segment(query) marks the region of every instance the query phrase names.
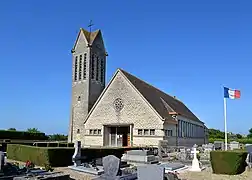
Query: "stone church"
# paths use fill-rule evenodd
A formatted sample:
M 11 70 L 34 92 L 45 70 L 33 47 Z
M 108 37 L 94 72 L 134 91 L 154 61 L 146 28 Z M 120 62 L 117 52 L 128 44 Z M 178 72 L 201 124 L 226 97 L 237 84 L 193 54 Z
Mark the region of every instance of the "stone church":
M 131 74 L 121 69 L 117 70 L 109 83 L 105 86 L 106 64 L 107 53 L 104 44 L 101 31 L 99 30 L 91 32 L 81 28 L 78 35 L 72 50 L 72 91 L 71 116 L 70 120 L 68 141 L 73 142 L 80 140 L 84 146 L 157 146 L 160 140 L 167 140 L 171 146 L 191 146 L 194 144 L 202 144 L 208 142 L 207 128 L 202 121 L 197 118 L 186 106 L 183 102 L 174 97 L 169 95 L 164 92 Z

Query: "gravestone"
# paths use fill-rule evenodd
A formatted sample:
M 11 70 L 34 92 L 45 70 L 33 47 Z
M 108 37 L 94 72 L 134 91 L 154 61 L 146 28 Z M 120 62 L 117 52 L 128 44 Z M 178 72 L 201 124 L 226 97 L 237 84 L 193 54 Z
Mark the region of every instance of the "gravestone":
M 214 144 L 215 150 L 224 150 L 224 142 L 222 141 L 214 141 Z
M 166 140 L 160 140 L 158 144 L 158 155 L 161 159 L 162 158 L 167 156 L 167 152 L 169 147 L 168 141 Z
M 236 149 L 240 149 L 240 147 L 239 142 L 233 141 L 231 142 L 230 143 L 230 149 L 232 150 Z
M 199 162 L 197 158 L 197 153 L 198 153 L 200 152 L 196 150 L 196 147 L 194 147 L 192 152 L 190 153 L 193 153 L 192 167 L 191 167 L 190 171 L 201 171 L 199 164 Z
M 205 152 L 206 151 L 213 151 L 214 149 L 214 144 L 210 143 L 208 144 L 206 144 L 202 145 L 202 146 Z
M 158 163 L 157 157 L 155 156 L 153 151 L 147 150 L 129 150 L 131 151 L 127 151 L 126 156 L 125 154 L 124 161 L 125 161 L 130 164 L 138 165 L 145 164 L 154 164 Z
M 75 151 L 73 157 L 72 155 L 72 160 L 74 164 L 75 167 L 78 166 L 82 165 L 81 164 L 81 141 L 76 141 L 74 147 L 75 147 Z
M 252 168 L 252 144 L 246 144 L 245 147 L 246 151 L 247 149 L 248 155 L 247 153 L 246 163 L 247 163 L 249 168 Z
M 187 157 L 187 153 L 185 148 L 180 148 L 178 153 L 177 154 L 177 159 L 182 160 L 180 161 L 185 161 Z
M 119 171 L 120 159 L 112 155 L 110 155 L 105 157 L 104 157 L 102 161 L 103 161 L 104 175 L 110 177 L 115 177 L 117 176 Z
M 4 169 L 3 168 L 5 163 L 5 157 L 3 152 L 1 150 L 0 152 L 0 171 Z
M 103 166 L 104 174 L 103 174 L 99 177 L 94 180 L 134 180 L 138 177 L 137 176 L 136 172 L 132 171 L 131 173 L 128 169 L 126 173 L 126 171 L 122 171 L 120 168 L 120 159 L 113 155 L 109 155 L 105 157 L 103 157 L 102 162 Z
M 167 172 L 172 171 L 170 172 L 174 171 L 175 171 L 187 168 L 184 164 L 180 163 L 176 163 L 168 162 L 169 163 L 164 163 L 160 164 L 160 166 L 165 168 L 165 171 L 169 171 Z
M 144 166 L 138 166 L 137 169 L 137 180 L 164 180 L 165 176 L 165 168 L 161 166 L 155 165 L 146 165 Z

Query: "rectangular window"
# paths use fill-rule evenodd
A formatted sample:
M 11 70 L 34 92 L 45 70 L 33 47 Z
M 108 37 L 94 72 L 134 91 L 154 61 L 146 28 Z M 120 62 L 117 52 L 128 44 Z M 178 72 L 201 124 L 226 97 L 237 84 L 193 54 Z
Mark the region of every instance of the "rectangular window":
M 101 129 L 98 129 L 98 135 L 101 135 Z
M 94 135 L 97 135 L 98 131 L 97 133 L 97 129 L 94 130 Z
M 186 138 L 188 134 L 187 133 L 187 124 L 189 123 L 185 122 L 185 136 Z
M 86 79 L 86 75 L 87 63 L 87 55 L 85 52 L 84 56 L 84 60 L 83 67 L 84 65 L 83 75 L 83 79 Z
M 168 130 L 168 136 L 172 136 L 172 130 Z
M 182 136 L 181 131 L 181 120 L 178 120 L 178 136 L 181 137 Z
M 78 61 L 78 56 L 75 57 L 74 71 L 74 81 L 77 81 L 77 71 L 78 63 L 77 65 Z
M 189 136 L 189 123 L 187 121 L 186 125 L 187 129 L 186 127 L 187 131 L 187 134 L 186 132 L 188 138 Z
M 96 81 L 100 80 L 99 79 L 99 71 L 100 61 L 99 57 L 97 57 L 96 66 Z
M 142 129 L 138 129 L 138 135 L 143 135 L 143 133 Z
M 91 135 L 93 134 L 93 130 L 91 128 L 89 131 L 90 136 Z
M 79 60 L 79 80 L 81 80 L 82 76 L 82 55 L 80 55 Z
M 100 81 L 103 82 L 104 80 L 104 62 L 102 58 L 100 61 Z
M 149 135 L 149 129 L 144 129 L 144 135 Z
M 91 79 L 94 79 L 94 74 L 95 76 L 94 71 L 94 63 L 95 59 L 94 54 L 92 54 L 91 63 Z
M 155 129 L 150 129 L 150 135 L 155 135 Z
M 190 122 L 190 137 L 192 137 L 192 124 Z

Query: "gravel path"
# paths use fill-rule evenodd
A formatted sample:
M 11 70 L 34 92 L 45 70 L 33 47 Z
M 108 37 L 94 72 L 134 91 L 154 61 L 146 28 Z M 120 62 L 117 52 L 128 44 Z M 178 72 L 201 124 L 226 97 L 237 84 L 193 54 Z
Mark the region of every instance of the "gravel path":
M 183 180 L 251 180 L 252 178 L 252 169 L 251 171 L 247 170 L 242 174 L 240 175 L 235 175 L 231 176 L 227 175 L 222 175 L 212 174 L 212 171 L 210 167 L 209 167 L 204 170 L 205 171 L 199 172 L 194 172 L 186 171 L 182 172 L 179 174 L 179 178 Z M 70 177 L 75 180 L 91 180 L 96 176 L 92 175 L 74 171 L 70 169 L 67 167 L 56 167 L 58 168 L 54 168 L 55 173 L 56 172 L 60 172 L 58 171 L 68 174 L 70 174 Z M 16 162 L 18 161 L 8 160 L 10 162 Z M 20 164 L 24 164 L 25 163 L 19 162 Z
M 252 178 L 252 171 L 246 170 L 243 174 L 237 175 L 231 175 L 233 176 L 227 175 L 221 175 L 213 174 L 211 168 L 206 168 L 204 171 L 200 172 L 194 172 L 186 171 L 180 174 L 179 173 L 179 178 L 187 180 L 251 180 Z

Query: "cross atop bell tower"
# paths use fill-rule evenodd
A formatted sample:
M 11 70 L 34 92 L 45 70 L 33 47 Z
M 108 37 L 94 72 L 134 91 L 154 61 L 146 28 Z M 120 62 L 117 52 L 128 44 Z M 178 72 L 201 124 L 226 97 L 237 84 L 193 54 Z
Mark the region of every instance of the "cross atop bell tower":
M 75 142 L 79 136 L 85 136 L 84 125 L 84 120 L 87 115 L 105 87 L 106 63 L 106 59 L 107 55 L 104 44 L 101 31 L 100 30 L 92 31 L 92 26 L 94 25 L 91 20 L 88 26 L 89 31 L 81 28 L 78 34 L 77 38 L 71 51 L 72 55 L 72 93 L 71 110 L 71 114 L 69 128 L 69 142 Z

